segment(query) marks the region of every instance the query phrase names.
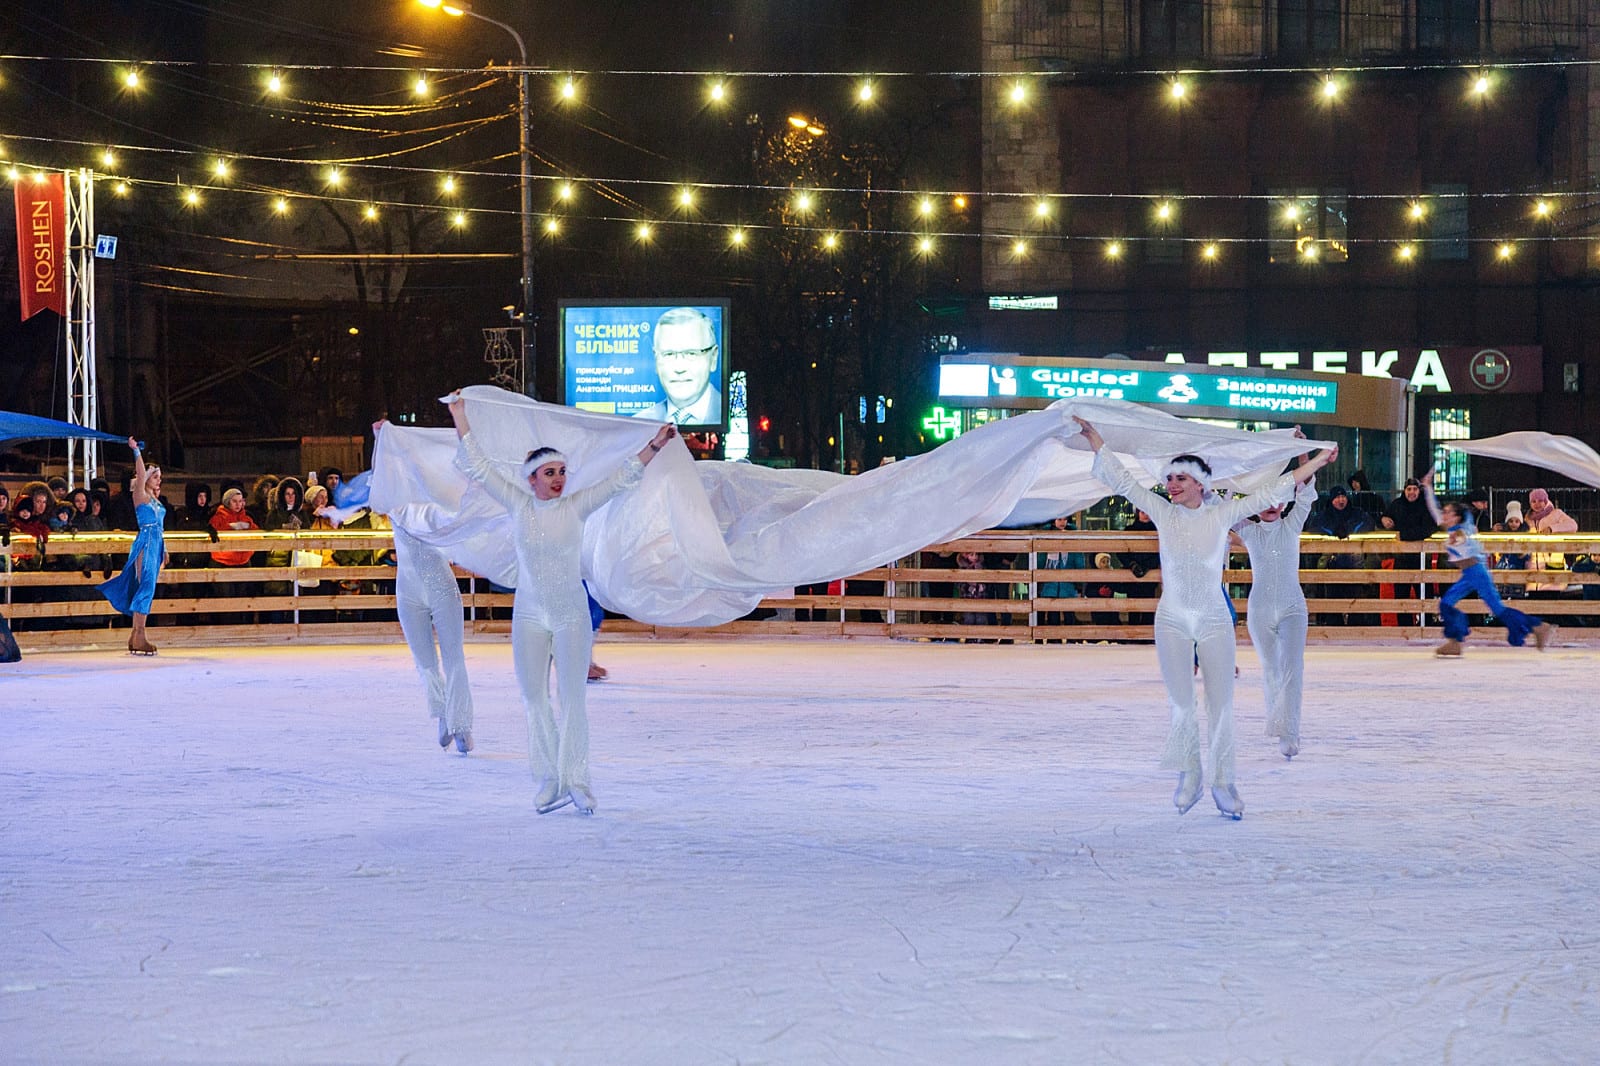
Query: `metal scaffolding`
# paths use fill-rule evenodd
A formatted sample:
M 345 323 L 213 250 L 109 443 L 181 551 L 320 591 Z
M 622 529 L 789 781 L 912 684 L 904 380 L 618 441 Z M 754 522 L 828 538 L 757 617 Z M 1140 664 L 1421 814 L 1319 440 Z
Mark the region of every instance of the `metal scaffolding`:
M 98 429 L 98 397 L 95 339 L 95 268 L 94 173 L 87 168 L 64 171 L 66 260 L 65 317 L 67 371 L 66 378 L 66 421 L 90 429 Z M 84 488 L 99 474 L 99 441 L 83 439 L 81 466 L 78 457 L 79 440 L 67 439 L 67 480 L 70 489 L 79 486 L 79 471 Z

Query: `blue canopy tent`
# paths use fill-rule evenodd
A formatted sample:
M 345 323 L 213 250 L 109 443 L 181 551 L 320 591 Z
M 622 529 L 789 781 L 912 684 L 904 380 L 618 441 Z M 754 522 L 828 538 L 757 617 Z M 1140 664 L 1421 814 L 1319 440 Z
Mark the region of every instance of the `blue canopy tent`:
M 24 440 L 77 438 L 117 443 L 125 442 L 127 438 L 62 421 L 36 416 L 0 411 L 0 445 Z

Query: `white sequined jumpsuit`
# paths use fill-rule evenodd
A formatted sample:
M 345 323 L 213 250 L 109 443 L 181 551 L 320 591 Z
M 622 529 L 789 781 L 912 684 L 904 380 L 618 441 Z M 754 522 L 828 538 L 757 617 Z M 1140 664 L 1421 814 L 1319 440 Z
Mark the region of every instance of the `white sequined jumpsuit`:
M 1249 497 L 1193 508 L 1174 504 L 1140 484 L 1108 447 L 1098 450 L 1093 469 L 1096 477 L 1149 516 L 1158 529 L 1162 589 L 1155 618 L 1155 638 L 1159 667 L 1169 696 L 1171 727 L 1161 765 L 1165 769 L 1202 772 L 1193 667 L 1198 659 L 1206 696 L 1212 787 L 1225 787 L 1234 784 L 1233 694 L 1235 653 L 1235 627 L 1220 587 L 1228 550 L 1228 531 L 1236 522 L 1275 503 L 1286 503 L 1293 493 L 1294 479 L 1288 473 Z
M 457 580 L 444 554 L 394 526 L 397 611 L 402 630 L 427 693 L 430 716 L 443 719 L 446 731 L 453 734 L 471 733 L 473 722 L 473 708 L 464 655 L 463 605 Z
M 555 781 L 558 795 L 575 786 L 589 787 L 588 734 L 585 695 L 593 638 L 588 602 L 581 579 L 581 544 L 585 518 L 614 496 L 639 484 L 644 466 L 636 457 L 628 459 L 613 475 L 600 483 L 547 501 L 538 500 L 528 486 L 498 472 L 469 433 L 462 437 L 458 465 L 509 511 L 518 563 L 518 577 L 513 609 L 512 639 L 514 668 L 523 694 L 528 725 L 530 759 L 535 777 L 546 788 Z M 565 716 L 558 734 L 549 691 L 551 659 L 555 664 L 556 695 Z
M 1305 648 L 1308 628 L 1308 611 L 1299 578 L 1301 533 L 1318 495 L 1309 481 L 1296 488 L 1293 508 L 1274 522 L 1241 521 L 1234 528 L 1249 553 L 1252 581 L 1247 610 L 1247 628 L 1261 662 L 1267 714 L 1266 734 L 1298 744 L 1300 733 Z

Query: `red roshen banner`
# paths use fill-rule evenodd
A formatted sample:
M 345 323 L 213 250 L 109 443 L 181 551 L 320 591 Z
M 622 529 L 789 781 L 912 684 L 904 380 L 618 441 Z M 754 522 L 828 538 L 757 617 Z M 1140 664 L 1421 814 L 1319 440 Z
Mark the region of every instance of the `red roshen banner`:
M 65 293 L 65 232 L 64 179 L 62 173 L 44 174 L 42 180 L 22 180 L 15 185 L 15 199 L 21 297 L 21 318 L 25 321 L 41 310 L 53 310 L 64 317 L 66 312 Z

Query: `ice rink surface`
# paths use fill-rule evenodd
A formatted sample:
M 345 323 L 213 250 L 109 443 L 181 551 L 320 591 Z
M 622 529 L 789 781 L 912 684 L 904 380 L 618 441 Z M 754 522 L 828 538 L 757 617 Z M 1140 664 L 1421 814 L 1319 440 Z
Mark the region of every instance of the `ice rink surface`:
M 475 754 L 441 753 L 404 646 L 170 650 L 151 660 L 104 653 L 36 654 L 1 670 L 0 1060 L 31 1064 L 1208 1063 L 1593 1063 L 1600 1054 L 1600 768 L 1593 650 L 1512 650 L 1483 639 L 1460 661 L 1434 661 L 1426 648 L 1319 647 L 1309 652 L 1304 754 L 1287 764 L 1266 736 L 1254 654 L 1241 647 L 1238 778 L 1245 820 L 1222 820 L 1207 797 L 1183 818 L 1171 807 L 1172 775 L 1157 769 L 1167 714 L 1150 647 L 820 643 L 602 644 L 614 680 L 588 688 L 599 813 L 534 815 L 523 720 L 506 645 L 469 645 L 478 716 Z

